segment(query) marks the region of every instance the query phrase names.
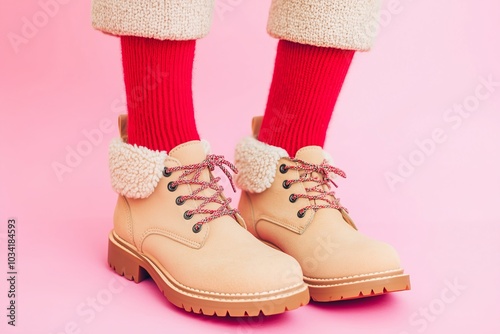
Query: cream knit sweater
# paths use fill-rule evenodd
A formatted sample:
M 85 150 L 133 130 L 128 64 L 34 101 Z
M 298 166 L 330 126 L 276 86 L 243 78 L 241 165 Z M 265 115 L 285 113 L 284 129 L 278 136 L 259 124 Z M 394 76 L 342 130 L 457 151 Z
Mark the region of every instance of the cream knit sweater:
M 378 12 L 380 0 L 272 0 L 267 29 L 269 34 L 274 37 L 304 44 L 356 50 L 368 50 L 373 42 L 373 35 L 369 29 Z M 154 38 L 159 39 L 184 40 L 201 38 L 207 34 L 211 24 L 214 0 L 92 0 L 92 23 L 95 28 L 107 33 L 115 35 L 128 35 Z

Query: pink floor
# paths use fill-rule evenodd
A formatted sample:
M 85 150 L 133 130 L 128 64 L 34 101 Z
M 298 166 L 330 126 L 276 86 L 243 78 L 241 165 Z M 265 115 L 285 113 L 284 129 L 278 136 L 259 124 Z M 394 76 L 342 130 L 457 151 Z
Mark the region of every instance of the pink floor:
M 137 285 L 115 275 L 106 265 L 106 238 L 110 227 L 115 197 L 110 188 L 107 167 L 107 143 L 118 134 L 114 126 L 117 114 L 124 111 L 119 40 L 93 31 L 89 25 L 90 1 L 63 1 L 46 16 L 42 5 L 56 0 L 3 1 L 0 7 L 0 241 L 0 333 L 252 333 L 259 332 L 282 333 L 500 333 L 498 299 L 500 295 L 500 45 L 498 41 L 500 4 L 495 0 L 450 2 L 397 0 L 384 2 L 384 18 L 373 28 L 381 30 L 373 52 L 357 54 L 330 126 L 327 147 L 349 178 L 341 181 L 338 192 L 362 231 L 393 244 L 398 249 L 414 286 L 409 292 L 355 301 L 325 304 L 313 303 L 296 311 L 268 318 L 218 319 L 185 313 L 169 304 L 150 280 Z M 218 0 L 211 35 L 198 43 L 195 71 L 195 102 L 201 135 L 212 143 L 213 150 L 232 159 L 235 142 L 248 133 L 251 116 L 262 113 L 271 76 L 276 41 L 264 34 L 268 1 Z M 17 218 L 17 248 L 16 327 L 8 326 L 7 219 Z M 85 136 L 89 131 L 96 136 L 90 145 Z M 83 156 L 67 158 L 79 149 Z M 34 19 L 38 26 L 27 27 Z

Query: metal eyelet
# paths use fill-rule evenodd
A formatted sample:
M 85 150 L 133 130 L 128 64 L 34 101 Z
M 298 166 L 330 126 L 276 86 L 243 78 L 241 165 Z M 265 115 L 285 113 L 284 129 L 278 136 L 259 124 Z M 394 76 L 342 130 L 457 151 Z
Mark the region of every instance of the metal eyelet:
M 186 202 L 182 199 L 182 196 L 178 196 L 175 201 L 178 206 L 182 205 Z
M 298 198 L 297 198 L 295 194 L 291 194 L 289 197 L 289 201 L 292 203 L 295 203 Z
M 283 174 L 287 173 L 288 169 L 288 168 L 286 164 L 282 164 L 281 166 L 280 164 L 279 171 Z
M 297 212 L 297 216 L 300 218 L 303 218 L 305 215 L 306 211 L 304 210 L 300 210 Z
M 175 182 L 172 181 L 168 183 L 167 187 L 169 191 L 173 192 L 177 189 L 177 185 L 173 183 Z
M 292 183 L 288 183 L 288 180 L 284 180 L 282 184 L 283 188 L 288 189 L 290 188 L 291 184 Z
M 188 212 L 190 211 L 185 211 L 183 217 L 185 218 L 183 219 L 190 220 L 193 216 L 193 214 L 189 214 Z
M 201 231 L 202 227 L 202 225 L 197 223 L 198 224 L 193 225 L 192 230 L 195 233 L 199 233 Z
M 170 177 L 172 174 L 172 172 L 168 172 L 167 169 L 167 168 L 166 166 L 163 170 L 163 172 L 162 172 L 164 177 Z

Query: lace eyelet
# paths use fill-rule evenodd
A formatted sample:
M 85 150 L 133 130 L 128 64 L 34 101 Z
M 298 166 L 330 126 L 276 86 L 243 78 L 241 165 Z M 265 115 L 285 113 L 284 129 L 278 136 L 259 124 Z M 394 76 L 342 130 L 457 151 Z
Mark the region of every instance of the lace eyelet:
M 303 218 L 305 215 L 306 211 L 304 210 L 300 210 L 297 212 L 297 216 L 300 218 Z
M 164 177 L 170 177 L 172 174 L 172 172 L 168 172 L 166 166 L 163 170 L 163 172 L 162 172 Z
M 202 225 L 197 223 L 198 224 L 193 225 L 192 230 L 195 233 L 199 233 L 201 231 L 202 227 Z
M 173 181 L 172 181 L 168 183 L 167 187 L 169 191 L 173 192 L 177 189 L 177 185 L 175 185 Z
M 291 185 L 292 184 L 288 183 L 288 180 L 284 180 L 282 184 L 283 188 L 285 189 L 289 189 Z
M 285 164 L 281 164 L 279 168 L 279 171 L 283 174 L 287 173 L 288 169 L 287 165 Z
M 291 194 L 289 197 L 289 201 L 292 203 L 295 203 L 298 198 L 297 198 L 295 194 Z
M 175 203 L 179 206 L 183 205 L 185 202 L 182 198 L 181 196 L 178 196 L 175 201 Z
M 189 214 L 189 211 L 185 211 L 183 217 L 185 218 L 183 219 L 190 220 L 193 216 L 193 214 Z

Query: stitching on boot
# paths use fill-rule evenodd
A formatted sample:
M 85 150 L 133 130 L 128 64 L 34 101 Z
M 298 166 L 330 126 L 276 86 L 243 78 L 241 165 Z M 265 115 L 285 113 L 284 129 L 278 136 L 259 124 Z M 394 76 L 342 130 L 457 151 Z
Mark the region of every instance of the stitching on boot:
M 313 213 L 305 225 L 304 223 L 303 228 L 300 228 L 296 225 L 289 224 L 283 221 L 278 221 L 269 216 L 263 215 L 260 217 L 259 221 L 256 222 L 256 227 L 258 223 L 263 221 L 269 223 L 280 226 L 298 234 L 301 235 L 305 232 L 312 222 L 314 218 L 314 214 Z
M 155 227 L 156 228 L 150 228 L 144 231 L 141 235 L 139 245 L 140 243 L 140 249 L 142 252 L 143 244 L 148 236 L 154 234 L 158 234 L 170 238 L 174 240 L 191 246 L 194 248 L 198 249 L 202 247 L 204 243 L 200 243 L 194 240 L 183 237 L 177 234 L 164 229 Z M 204 230 L 205 235 L 204 235 L 202 240 L 205 240 L 208 233 L 209 228 L 207 226 Z
M 347 282 L 334 284 L 320 285 L 323 288 L 330 287 L 341 286 L 350 285 L 354 283 L 359 283 L 377 281 L 383 279 L 388 279 L 392 278 L 401 277 L 401 275 L 391 275 L 389 276 L 377 277 L 368 279 L 358 280 L 357 280 L 353 282 Z
M 304 275 L 304 278 L 317 281 L 331 281 L 349 279 L 353 278 L 364 277 L 372 275 L 378 275 L 400 271 L 403 269 L 390 269 L 392 270 L 388 270 L 379 272 L 375 272 L 364 274 L 354 275 L 335 278 L 315 278 L 309 277 Z M 379 278 L 381 277 L 377 277 L 373 279 L 380 279 Z M 398 276 L 397 274 L 393 277 Z M 372 279 L 368 279 L 368 280 L 372 280 Z M 386 276 L 382 277 L 385 278 L 385 277 Z
M 133 245 L 136 245 L 133 230 L 133 224 L 131 214 L 131 209 L 127 199 L 125 199 L 127 198 L 122 196 L 123 200 L 125 201 L 127 212 L 127 219 L 126 217 L 127 228 L 129 235 L 131 242 L 132 240 Z

